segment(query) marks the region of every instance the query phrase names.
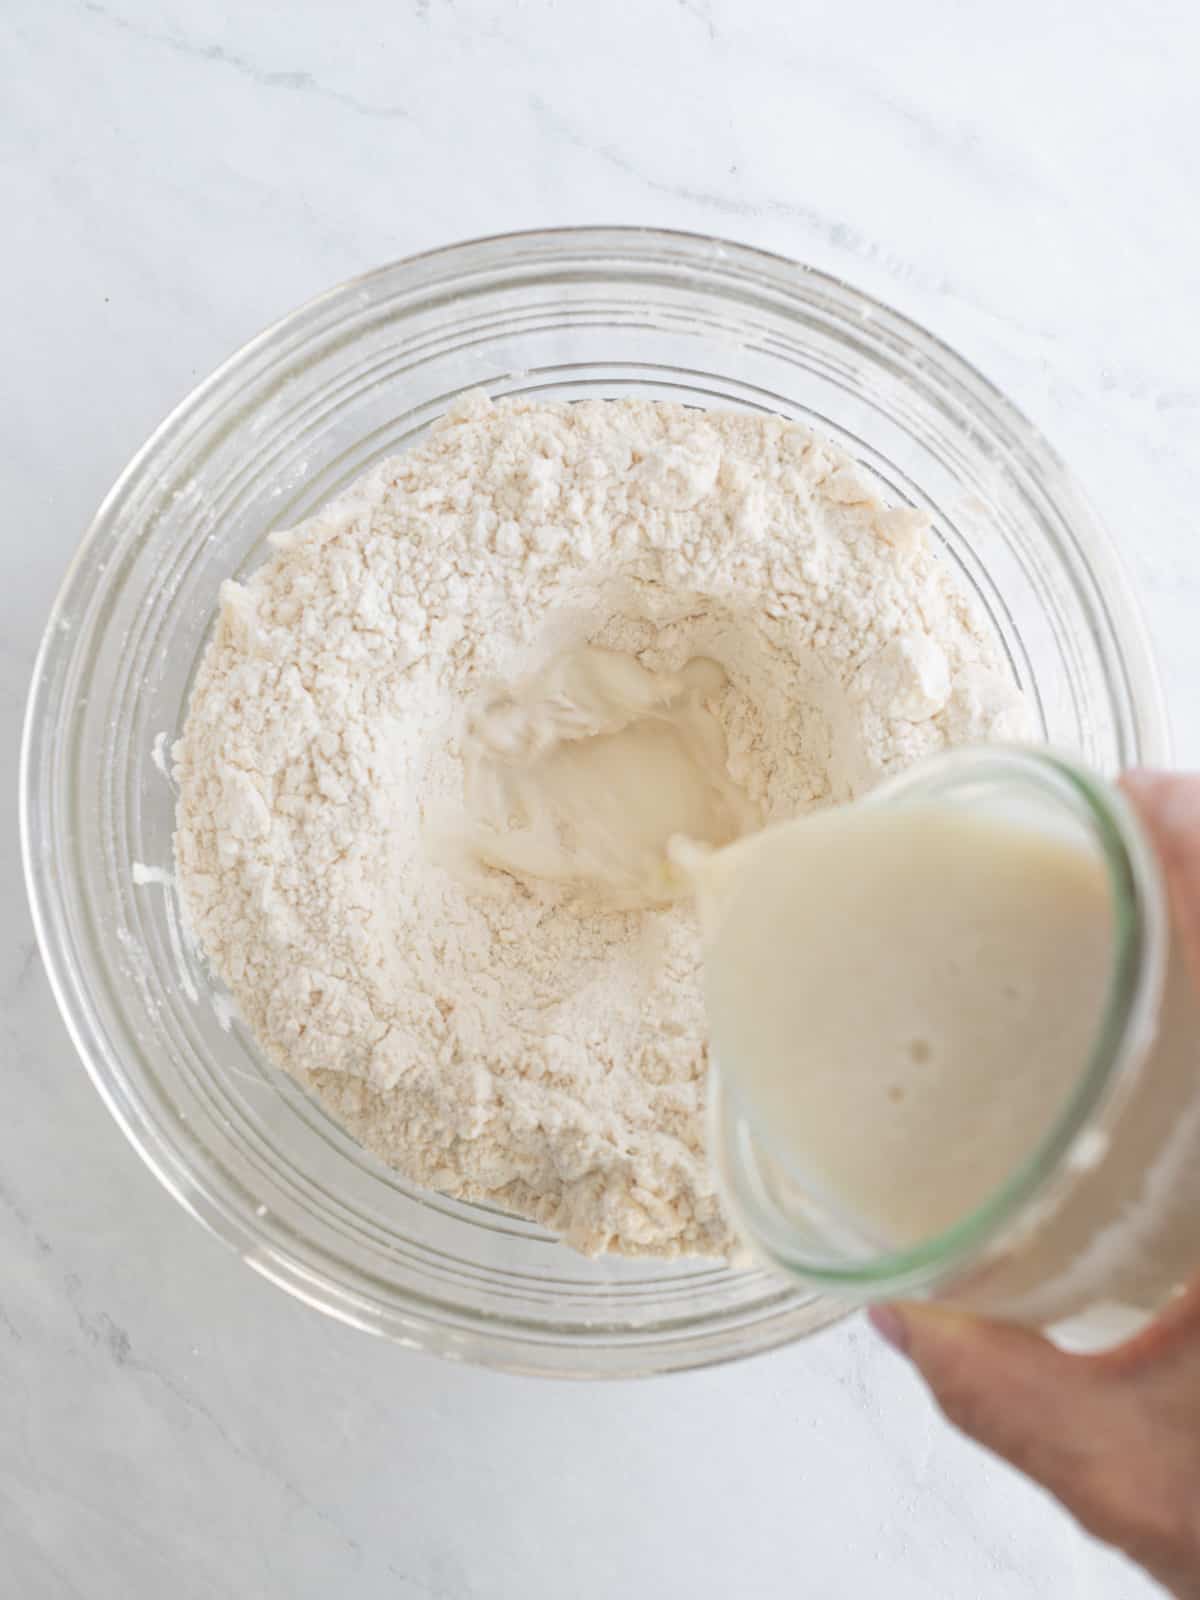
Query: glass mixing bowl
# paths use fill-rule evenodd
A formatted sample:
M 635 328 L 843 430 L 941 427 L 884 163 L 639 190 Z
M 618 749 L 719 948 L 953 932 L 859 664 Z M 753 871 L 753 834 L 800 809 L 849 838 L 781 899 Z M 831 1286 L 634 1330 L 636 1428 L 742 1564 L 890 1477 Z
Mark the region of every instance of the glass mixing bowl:
M 264 1275 L 307 1302 L 360 1328 L 443 1355 L 528 1372 L 591 1375 L 650 1373 L 748 1355 L 827 1325 L 843 1308 L 767 1273 L 700 1261 L 584 1260 L 531 1223 L 418 1190 L 362 1151 L 286 1076 L 267 1066 L 180 930 L 169 875 L 174 802 L 164 752 L 179 731 L 223 578 L 248 574 L 265 555 L 265 535 L 305 517 L 381 457 L 405 448 L 467 387 L 554 400 L 634 396 L 770 411 L 813 423 L 867 465 L 898 501 L 930 508 L 945 557 L 977 596 L 1048 739 L 1103 771 L 1165 759 L 1169 741 L 1149 645 L 1105 535 L 1046 441 L 985 380 L 930 335 L 856 290 L 787 260 L 709 238 L 621 228 L 530 233 L 466 243 L 386 267 L 327 293 L 256 338 L 189 396 L 144 445 L 102 505 L 70 568 L 48 624 L 31 688 L 23 752 L 22 825 L 29 890 L 43 956 L 69 1031 L 100 1093 L 137 1151 L 179 1201 Z

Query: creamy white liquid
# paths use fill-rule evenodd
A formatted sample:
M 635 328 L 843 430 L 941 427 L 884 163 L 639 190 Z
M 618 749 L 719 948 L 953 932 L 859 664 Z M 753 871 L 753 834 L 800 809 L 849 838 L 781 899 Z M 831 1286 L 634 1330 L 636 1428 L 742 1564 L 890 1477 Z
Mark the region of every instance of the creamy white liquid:
M 765 1142 L 830 1197 L 867 1238 L 896 1249 L 940 1233 L 977 1207 L 1026 1159 L 1064 1106 L 1093 1044 L 1108 982 L 1113 936 L 1105 873 L 1086 849 L 945 806 L 915 809 L 845 808 L 767 830 L 740 846 L 741 859 L 720 862 L 723 896 L 701 869 L 699 885 L 711 933 L 706 963 L 706 995 L 713 1048 Z
M 758 814 L 727 776 L 723 730 L 708 705 L 727 683 L 722 667 L 707 658 L 694 658 L 677 673 L 654 673 L 624 653 L 589 646 L 558 658 L 522 684 L 490 698 L 473 717 L 464 741 L 469 850 L 481 861 L 517 876 L 583 889 L 617 907 L 666 903 L 687 894 L 689 887 L 668 861 L 668 843 L 677 833 L 712 846 L 725 845 L 759 824 Z
M 859 1262 L 938 1238 L 986 1205 L 1033 1157 L 1077 1090 L 1099 1041 L 1117 939 L 1107 870 L 1086 834 L 935 802 L 842 807 L 767 828 L 727 775 L 722 729 L 713 708 L 726 683 L 718 664 L 698 657 L 677 673 L 653 673 L 622 653 L 587 647 L 479 706 L 465 734 L 467 845 L 474 859 L 527 880 L 554 883 L 621 908 L 662 904 L 695 892 L 706 937 L 706 998 L 714 1057 L 762 1149 L 783 1174 L 805 1225 Z M 1049 1202 L 1027 1209 L 938 1291 L 982 1309 L 1045 1324 L 1117 1307 L 1122 1331 L 1157 1308 L 1200 1262 L 1200 1019 L 1187 975 L 1172 957 L 1156 1045 L 1141 1063 L 1116 1120 L 1071 1149 Z
M 676 854 L 694 877 L 707 932 L 706 993 L 715 1055 L 764 1151 L 790 1174 L 807 1222 L 861 1258 L 927 1241 L 970 1216 L 1032 1157 L 1081 1079 L 1100 1030 L 1114 949 L 1113 914 L 1105 867 L 1084 840 L 935 803 L 892 807 L 847 807 L 772 828 L 716 854 L 676 846 Z M 1196 1007 L 1185 973 L 1172 964 L 1158 1040 L 1116 1124 L 1079 1151 L 1065 1200 L 1039 1214 L 949 1286 L 954 1299 L 1030 1321 L 1049 1323 L 1114 1304 L 1145 1314 L 1155 1309 L 1200 1262 L 1200 1082 Z

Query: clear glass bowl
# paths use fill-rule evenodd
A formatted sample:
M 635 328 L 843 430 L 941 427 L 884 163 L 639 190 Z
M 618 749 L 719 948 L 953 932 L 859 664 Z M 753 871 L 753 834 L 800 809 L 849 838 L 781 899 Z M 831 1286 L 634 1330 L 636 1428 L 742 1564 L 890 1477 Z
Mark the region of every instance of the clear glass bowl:
M 1169 741 L 1149 644 L 1106 537 L 1052 450 L 1024 418 L 962 360 L 916 326 L 846 285 L 783 259 L 709 238 L 617 227 L 534 233 L 470 242 L 392 265 L 329 292 L 256 338 L 196 390 L 155 432 L 107 497 L 73 561 L 48 624 L 31 689 L 23 754 L 22 825 L 28 882 L 41 948 L 64 1018 L 95 1084 L 137 1151 L 179 1201 L 266 1276 L 322 1311 L 398 1342 L 512 1370 L 579 1375 L 648 1373 L 716 1362 L 768 1348 L 829 1324 L 843 1308 L 773 1275 L 705 1262 L 585 1261 L 530 1223 L 417 1190 L 355 1146 L 292 1081 L 266 1065 L 179 934 L 170 887 L 153 876 L 170 865 L 174 796 L 164 774 L 163 747 L 178 734 L 222 579 L 248 573 L 264 558 L 266 533 L 304 518 L 382 456 L 404 449 L 467 387 L 554 400 L 632 395 L 784 413 L 828 432 L 883 480 L 896 500 L 931 508 L 946 557 L 978 596 L 1048 739 L 1103 771 L 1165 759 Z

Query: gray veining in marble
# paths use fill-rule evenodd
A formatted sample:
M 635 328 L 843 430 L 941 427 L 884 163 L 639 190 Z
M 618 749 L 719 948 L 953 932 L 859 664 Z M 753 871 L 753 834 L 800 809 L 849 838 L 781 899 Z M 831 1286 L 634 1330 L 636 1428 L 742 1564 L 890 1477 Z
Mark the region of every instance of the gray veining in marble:
M 5 381 L 0 417 L 0 733 L 11 764 L 39 625 L 80 530 L 125 459 L 171 405 L 242 340 L 312 293 L 381 261 L 463 237 L 536 225 L 614 220 L 726 233 L 840 273 L 922 321 L 970 357 L 1043 426 L 1106 511 L 1154 628 L 1183 760 L 1200 761 L 1200 558 L 1193 528 L 1200 491 L 1200 212 L 1195 204 L 1199 22 L 1190 4 L 1016 1 L 999 8 L 822 0 L 359 0 L 349 5 L 235 6 L 164 0 L 9 0 L 0 103 Z M 0 790 L 0 1051 L 6 1082 L 0 1179 L 0 1592 L 25 1600 L 326 1600 L 496 1600 L 525 1595 L 941 1600 L 1136 1600 L 1150 1585 L 1081 1535 L 1048 1499 L 943 1427 L 909 1373 L 855 1323 L 751 1364 L 649 1384 L 560 1386 L 465 1371 L 387 1347 L 302 1309 L 232 1259 L 177 1208 L 127 1149 L 74 1058 L 45 983 L 19 884 L 15 784 Z

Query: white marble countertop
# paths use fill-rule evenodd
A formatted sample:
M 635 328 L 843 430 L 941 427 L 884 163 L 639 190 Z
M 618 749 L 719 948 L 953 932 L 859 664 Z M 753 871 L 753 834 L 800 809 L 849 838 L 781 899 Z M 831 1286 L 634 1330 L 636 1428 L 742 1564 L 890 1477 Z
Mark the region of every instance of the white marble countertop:
M 29 668 L 43 617 L 80 530 L 130 452 L 183 393 L 246 337 L 315 291 L 382 261 L 463 237 L 535 225 L 617 220 L 718 232 L 811 261 L 887 299 L 960 347 L 1044 427 L 1106 510 L 1154 626 L 1183 760 L 1200 761 L 1200 554 L 1193 529 L 1200 496 L 1200 217 L 1195 204 L 1197 14 L 1191 4 L 1013 1 L 1000 8 L 852 0 L 358 0 L 247 7 L 182 0 L 9 0 L 0 135 L 8 242 L 0 256 L 6 328 L 0 459 L 7 509 L 0 538 L 0 733 L 11 773 Z M 505 1600 L 514 1596 L 861 1597 L 907 1600 L 1122 1600 L 1151 1592 L 1131 1568 L 1083 1538 L 1055 1505 L 943 1426 L 909 1373 L 856 1323 L 750 1364 L 645 1384 L 563 1386 L 462 1370 L 385 1346 L 304 1310 L 244 1268 L 175 1207 L 128 1149 L 78 1066 L 50 998 L 24 906 L 12 778 L 0 794 L 0 1457 L 0 1589 L 15 1600 L 325 1600 Z

